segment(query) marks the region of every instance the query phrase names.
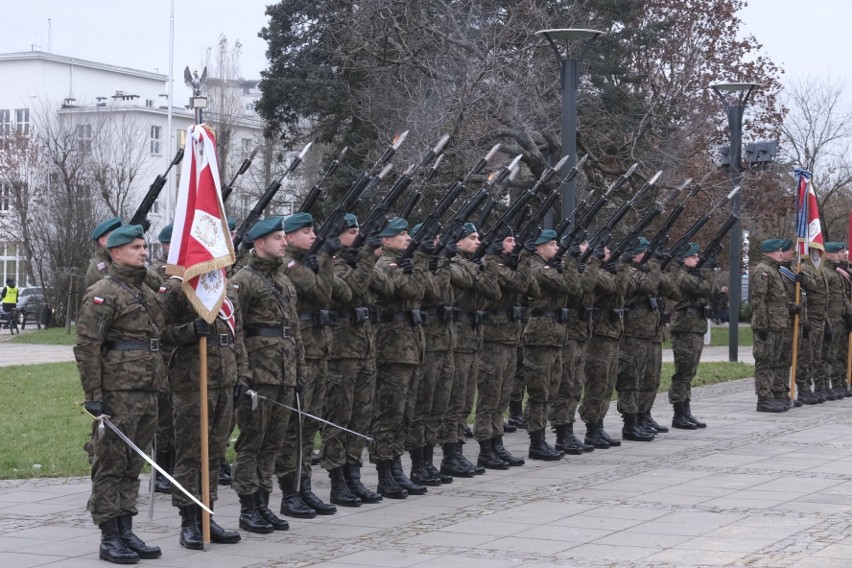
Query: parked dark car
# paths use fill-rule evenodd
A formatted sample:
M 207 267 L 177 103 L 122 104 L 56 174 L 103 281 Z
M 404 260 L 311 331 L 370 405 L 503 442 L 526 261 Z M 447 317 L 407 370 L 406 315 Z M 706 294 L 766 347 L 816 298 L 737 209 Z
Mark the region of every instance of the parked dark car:
M 19 326 L 23 326 L 26 321 L 43 322 L 44 314 L 47 304 L 42 287 L 30 287 L 21 291 L 19 295 L 17 307 L 17 321 Z

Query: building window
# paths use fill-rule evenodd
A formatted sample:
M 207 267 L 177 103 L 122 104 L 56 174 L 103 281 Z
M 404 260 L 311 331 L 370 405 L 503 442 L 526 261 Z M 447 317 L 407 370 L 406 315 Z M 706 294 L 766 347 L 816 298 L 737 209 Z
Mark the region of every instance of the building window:
M 29 109 L 16 109 L 15 113 L 16 133 L 22 135 L 28 135 L 30 126 Z
M 77 149 L 82 155 L 87 155 L 91 152 L 92 146 L 92 129 L 90 124 L 81 124 L 76 126 Z
M 150 131 L 150 150 L 151 154 L 157 155 L 161 155 L 161 149 L 162 127 L 158 126 L 151 126 Z
M 0 137 L 8 137 L 11 133 L 11 113 L 9 109 L 0 109 Z
M 6 212 L 10 210 L 10 191 L 8 186 L 4 185 L 0 185 L 0 212 Z

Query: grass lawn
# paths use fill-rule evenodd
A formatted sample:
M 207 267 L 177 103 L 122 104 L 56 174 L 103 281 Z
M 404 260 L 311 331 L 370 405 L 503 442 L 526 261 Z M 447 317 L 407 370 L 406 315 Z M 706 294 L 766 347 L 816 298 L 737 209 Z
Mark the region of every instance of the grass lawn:
M 727 346 L 729 343 L 729 331 L 728 327 L 713 326 L 711 329 L 711 346 Z M 753 342 L 753 337 L 751 327 L 739 327 L 738 342 L 738 346 L 752 346 Z M 663 343 L 663 348 L 671 348 L 671 341 L 669 340 Z
M 70 335 L 65 333 L 64 327 L 49 328 L 35 331 L 31 333 L 26 333 L 15 336 L 9 341 L 13 343 L 34 344 L 65 345 L 74 345 L 77 337 L 76 332 L 76 328 L 72 326 Z

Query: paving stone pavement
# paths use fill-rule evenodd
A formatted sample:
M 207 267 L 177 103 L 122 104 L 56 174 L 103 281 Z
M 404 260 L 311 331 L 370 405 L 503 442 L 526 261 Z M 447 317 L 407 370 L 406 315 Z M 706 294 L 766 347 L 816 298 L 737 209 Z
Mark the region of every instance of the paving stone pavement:
M 352 509 L 340 508 L 336 515 L 306 520 L 290 519 L 291 530 L 260 536 L 242 531 L 243 541 L 236 545 L 212 545 L 207 552 L 186 551 L 178 546 L 179 517 L 166 496 L 156 495 L 152 521 L 147 517 L 148 496 L 142 496 L 134 528 L 147 541 L 163 547 L 163 557 L 143 564 L 167 568 L 219 567 L 274 568 L 317 566 L 331 568 L 344 566 L 497 568 L 562 566 L 623 567 L 734 566 L 796 568 L 849 566 L 852 553 L 852 440 L 847 436 L 852 423 L 852 399 L 797 409 L 781 415 L 755 413 L 751 379 L 694 389 L 693 410 L 709 424 L 706 430 L 670 432 L 650 443 L 626 442 L 620 447 L 547 463 L 537 462 L 430 489 L 428 495 Z M 87 478 L 0 481 L 0 566 L 70 568 L 105 566 L 97 557 L 99 535 L 85 510 L 89 487 Z M 223 488 L 216 509 L 219 524 L 236 529 L 239 509 L 235 493 Z M 505 442 L 515 454 L 525 454 L 527 436 L 520 432 L 505 436 Z M 322 496 L 328 496 L 328 478 L 315 468 L 314 489 Z M 655 415 L 660 420 L 670 420 L 671 414 L 661 396 Z M 364 481 L 375 487 L 375 471 L 364 467 Z M 616 435 L 619 421 L 611 415 L 608 430 Z M 475 458 L 475 444 L 465 446 L 468 457 Z

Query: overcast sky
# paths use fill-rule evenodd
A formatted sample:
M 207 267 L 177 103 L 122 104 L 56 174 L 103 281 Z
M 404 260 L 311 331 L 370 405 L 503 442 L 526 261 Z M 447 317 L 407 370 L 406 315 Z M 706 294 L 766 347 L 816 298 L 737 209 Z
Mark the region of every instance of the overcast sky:
M 4 21 L 3 32 L 0 36 L 0 53 L 51 49 L 53 53 L 164 73 L 168 73 L 170 0 L 147 0 L 143 3 L 96 0 L 21 0 L 5 3 L 1 13 Z M 852 89 L 851 36 L 846 29 L 852 19 L 852 0 L 749 0 L 749 6 L 741 13 L 745 32 L 756 36 L 770 56 L 785 69 L 784 82 L 811 74 L 845 80 Z M 220 34 L 226 35 L 231 42 L 238 40 L 243 44 L 242 70 L 244 78 L 259 78 L 260 70 L 265 67 L 265 44 L 256 34 L 266 24 L 265 6 L 273 0 L 176 0 L 175 5 L 175 45 L 174 66 L 176 99 L 188 95 L 181 79 L 184 66 L 199 67 L 205 59 L 205 49 L 216 45 Z M 48 34 L 48 18 L 51 22 L 52 34 Z

